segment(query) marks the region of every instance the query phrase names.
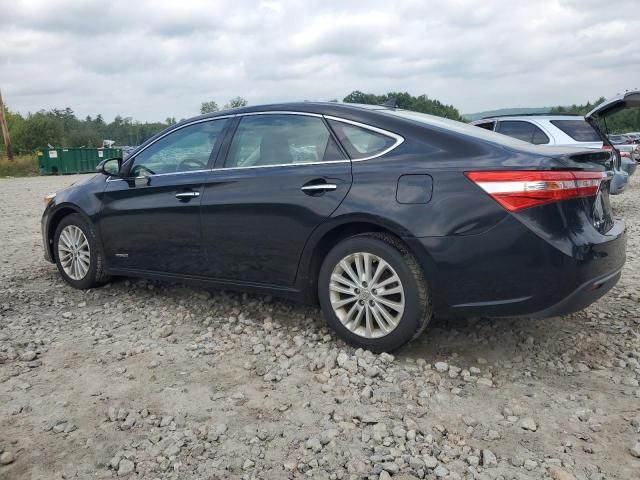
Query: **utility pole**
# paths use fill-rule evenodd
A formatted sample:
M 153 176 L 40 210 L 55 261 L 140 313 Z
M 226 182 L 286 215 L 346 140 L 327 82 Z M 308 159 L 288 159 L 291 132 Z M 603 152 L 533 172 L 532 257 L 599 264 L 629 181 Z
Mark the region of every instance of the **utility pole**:
M 10 139 L 9 132 L 5 116 L 5 112 L 4 105 L 2 98 L 1 91 L 0 93 L 0 124 L 2 131 L 4 142 L 6 148 L 7 156 L 9 160 L 13 160 L 13 152 Z

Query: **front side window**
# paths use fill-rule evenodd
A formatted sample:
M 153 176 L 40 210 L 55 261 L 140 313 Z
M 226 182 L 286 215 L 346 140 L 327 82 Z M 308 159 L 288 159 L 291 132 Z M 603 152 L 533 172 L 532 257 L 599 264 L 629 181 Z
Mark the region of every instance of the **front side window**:
M 576 141 L 585 142 L 596 142 L 601 141 L 601 138 L 592 126 L 584 120 L 580 119 L 574 120 L 552 120 L 551 123 Z
M 189 125 L 175 130 L 151 145 L 136 156 L 130 171 L 130 176 L 146 176 L 156 174 L 176 173 L 201 170 L 206 169 L 212 152 L 217 142 L 222 139 L 222 134 L 227 123 L 227 119 L 218 119 Z
M 334 120 L 329 120 L 329 123 L 349 155 L 353 159 L 361 159 L 377 155 L 392 147 L 396 143 L 396 139 L 387 135 L 365 128 L 350 124 Z
M 299 164 L 343 160 L 344 157 L 321 118 L 312 116 L 287 114 L 265 114 L 246 116 L 242 118 L 235 134 L 224 167 L 229 168 Z
M 502 134 L 525 141 L 529 143 L 538 144 L 545 144 L 549 143 L 549 138 L 541 129 L 532 123 L 525 121 L 511 120 L 499 121 L 497 132 Z

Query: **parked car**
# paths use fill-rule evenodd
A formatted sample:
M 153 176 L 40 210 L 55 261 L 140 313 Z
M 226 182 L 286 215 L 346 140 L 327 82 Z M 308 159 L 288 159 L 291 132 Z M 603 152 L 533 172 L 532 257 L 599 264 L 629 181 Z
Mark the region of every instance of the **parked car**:
M 609 135 L 608 137 L 609 141 L 617 150 L 621 152 L 621 156 L 626 156 L 637 162 L 640 161 L 640 145 L 634 142 L 624 143 L 620 143 L 624 140 L 623 136 L 617 135 Z M 629 155 L 622 155 L 626 152 Z
M 633 157 L 633 151 L 627 151 L 619 150 L 621 159 L 621 169 L 626 172 L 631 177 L 635 172 L 637 167 L 637 163 Z
M 602 149 L 606 144 L 600 133 L 584 117 L 577 115 L 526 114 L 484 118 L 470 123 L 485 129 L 490 130 L 538 145 L 559 146 L 574 146 L 584 148 Z M 629 172 L 622 167 L 622 158 L 616 161 L 615 174 L 610 194 L 619 194 L 623 192 L 628 184 Z
M 614 145 L 631 145 L 635 143 L 635 138 L 630 135 L 622 134 L 614 134 L 608 136 L 609 141 Z
M 45 259 L 56 263 L 63 279 L 75 288 L 95 288 L 115 275 L 179 281 L 208 286 L 273 294 L 320 305 L 328 324 L 347 342 L 376 351 L 392 351 L 422 332 L 434 314 L 441 317 L 513 316 L 544 317 L 579 311 L 606 293 L 618 281 L 625 259 L 625 223 L 613 218 L 608 196 L 615 162 L 611 151 L 537 146 L 455 121 L 400 109 L 327 103 L 292 103 L 249 107 L 197 117 L 174 125 L 139 146 L 126 161 L 109 158 L 98 167 L 101 173 L 48 197 L 42 220 Z

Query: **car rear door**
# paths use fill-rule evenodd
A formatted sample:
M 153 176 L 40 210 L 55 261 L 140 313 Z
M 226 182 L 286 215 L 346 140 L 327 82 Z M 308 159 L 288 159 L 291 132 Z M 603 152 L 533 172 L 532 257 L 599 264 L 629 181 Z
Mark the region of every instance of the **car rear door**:
M 123 179 L 110 178 L 102 195 L 103 206 L 99 223 L 108 265 L 112 268 L 175 274 L 201 274 L 204 257 L 200 228 L 200 206 L 202 190 L 222 141 L 228 119 L 212 119 L 180 126 L 157 139 L 129 159 L 123 169 L 128 175 Z
M 289 286 L 294 284 L 300 256 L 307 240 L 314 229 L 328 218 L 340 204 L 349 190 L 352 182 L 351 163 L 339 146 L 321 115 L 297 113 L 269 112 L 241 116 L 235 120 L 235 132 L 222 152 L 214 170 L 204 185 L 201 207 L 203 243 L 205 249 L 207 275 L 216 279 L 235 282 Z

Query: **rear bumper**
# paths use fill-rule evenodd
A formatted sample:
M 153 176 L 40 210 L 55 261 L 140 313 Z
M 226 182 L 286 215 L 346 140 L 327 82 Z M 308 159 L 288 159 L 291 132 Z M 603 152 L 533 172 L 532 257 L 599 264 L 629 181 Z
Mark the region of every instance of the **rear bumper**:
M 583 309 L 590 305 L 606 294 L 617 283 L 621 276 L 621 270 L 590 280 L 575 290 L 568 296 L 556 304 L 538 312 L 528 315 L 535 318 L 543 318 L 570 314 Z
M 522 222 L 510 215 L 489 231 L 476 235 L 405 239 L 420 260 L 429 282 L 435 315 L 442 317 L 546 317 L 571 313 L 582 309 L 599 299 L 616 284 L 625 261 L 626 233 L 624 222 L 616 222 L 613 228 L 603 236 L 590 226 L 591 230 L 565 231 L 557 236 L 543 237 L 535 233 Z

